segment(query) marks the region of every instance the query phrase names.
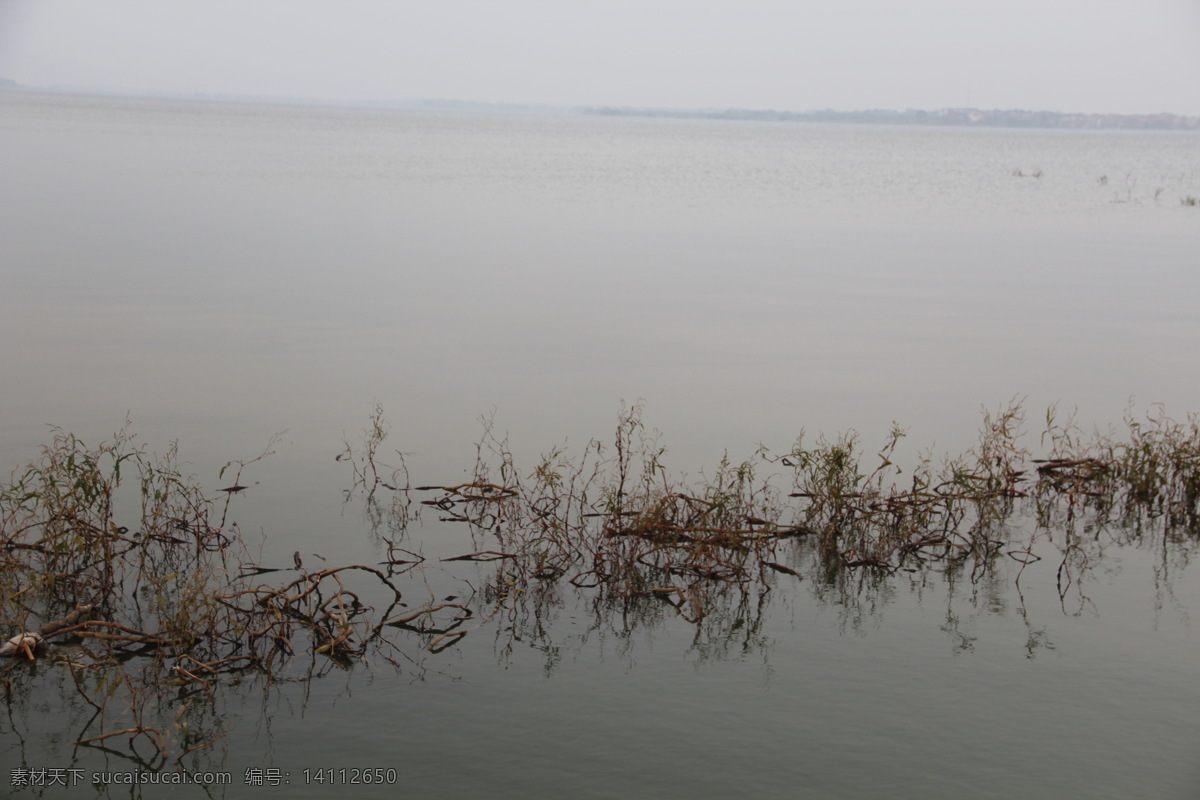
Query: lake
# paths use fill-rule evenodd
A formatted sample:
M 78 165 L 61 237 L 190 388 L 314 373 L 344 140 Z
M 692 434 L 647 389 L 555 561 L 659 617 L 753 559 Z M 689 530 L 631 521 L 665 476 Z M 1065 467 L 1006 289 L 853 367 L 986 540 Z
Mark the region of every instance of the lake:
M 177 440 L 184 468 L 212 493 L 228 484 L 225 463 L 275 453 L 246 467 L 230 510 L 259 565 L 379 564 L 391 536 L 429 560 L 402 578 L 411 604 L 453 596 L 476 615 L 453 646 L 430 653 L 430 636 L 399 631 L 395 649 L 346 667 L 316 661 L 312 680 L 226 682 L 216 689 L 202 725 L 220 739 L 196 760 L 155 762 L 141 745 L 75 746 L 75 741 L 123 727 L 120 716 L 97 724 L 64 667 L 43 662 L 8 673 L 0 780 L 14 796 L 277 797 L 481 797 L 1194 797 L 1200 789 L 1200 641 L 1189 620 L 1200 608 L 1194 535 L 1096 528 L 1064 591 L 1059 557 L 1027 565 L 1003 556 L 986 575 L 935 569 L 822 579 L 819 552 L 801 543 L 786 552 L 791 574 L 693 624 L 669 605 L 617 607 L 561 580 L 516 606 L 486 596 L 494 565 L 435 560 L 495 546 L 429 508 L 402 535 L 379 524 L 340 453 L 356 451 L 377 405 L 390 427 L 386 461 L 404 460 L 415 486 L 469 482 L 486 423 L 525 472 L 556 446 L 579 459 L 592 438 L 610 444 L 621 410 L 639 403 L 645 429 L 659 431 L 664 466 L 682 481 L 710 479 L 722 459 L 788 454 L 797 438 L 857 431 L 871 459 L 895 422 L 908 431 L 893 459 L 903 466 L 976 447 L 983 412 L 1023 404 L 1027 447 L 1036 454 L 1047 408 L 1102 434 L 1161 406 L 1179 421 L 1200 408 L 1200 269 L 1200 172 L 1200 141 L 1191 134 L 854 126 L 336 108 L 53 95 L 0 91 L 0 458 L 13 470 L 35 458 L 56 425 L 95 445 L 125 424 L 155 453 Z M 229 771 L 228 787 L 90 787 L 93 775 L 145 770 Z M 87 787 L 15 786 L 14 769 L 77 769 Z M 360 769 L 395 770 L 394 785 L 345 784 Z M 1016 517 L 1014 539 L 1033 527 Z

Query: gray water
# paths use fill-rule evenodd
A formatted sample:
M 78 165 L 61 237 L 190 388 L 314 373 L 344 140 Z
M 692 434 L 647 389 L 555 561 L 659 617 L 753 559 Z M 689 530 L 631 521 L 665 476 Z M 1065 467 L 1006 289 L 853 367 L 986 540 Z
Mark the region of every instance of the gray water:
M 798 434 L 857 429 L 871 448 L 896 421 L 908 428 L 905 456 L 962 452 L 974 442 L 981 412 L 1023 397 L 1032 427 L 1052 403 L 1103 429 L 1157 402 L 1178 418 L 1199 408 L 1200 213 L 1179 200 L 1200 194 L 1200 147 L 1194 135 L 898 128 L 272 107 L 0 93 L 0 457 L 13 468 L 35 456 L 52 423 L 97 442 L 126 420 L 156 450 L 177 438 L 189 467 L 212 488 L 225 461 L 256 456 L 276 431 L 284 434 L 235 508 L 240 527 L 259 538 L 264 564 L 303 549 L 340 562 L 380 557 L 361 505 L 342 503 L 349 476 L 335 457 L 381 404 L 417 483 L 456 483 L 473 464 L 480 417 L 492 415 L 520 457 L 610 436 L 621 404 L 645 400 L 645 422 L 661 431 L 671 469 L 693 475 L 763 445 L 784 453 Z M 213 796 L 324 797 L 333 787 L 303 783 L 304 768 L 395 768 L 406 796 L 763 797 L 1194 797 L 1200 790 L 1198 644 L 1189 619 L 1200 603 L 1189 543 L 1135 546 L 1108 536 L 1093 568 L 1061 596 L 1051 561 L 1026 568 L 1017 592 L 1015 561 L 983 584 L 931 574 L 900 574 L 880 585 L 826 587 L 814 578 L 778 585 L 740 627 L 614 615 L 561 587 L 535 619 L 494 620 L 435 658 L 414 644 L 402 669 L 379 662 L 225 699 L 223 759 L 235 782 Z M 71 683 L 40 667 L 0 727 L 6 790 L 12 766 L 126 770 L 123 759 L 72 748 L 84 718 L 63 729 L 37 714 Z M 454 551 L 463 532 L 431 520 L 408 535 L 432 552 Z M 457 592 L 481 572 L 434 570 L 428 592 Z M 246 787 L 248 767 L 288 771 L 289 787 Z M 333 789 L 358 798 L 396 794 L 362 785 Z

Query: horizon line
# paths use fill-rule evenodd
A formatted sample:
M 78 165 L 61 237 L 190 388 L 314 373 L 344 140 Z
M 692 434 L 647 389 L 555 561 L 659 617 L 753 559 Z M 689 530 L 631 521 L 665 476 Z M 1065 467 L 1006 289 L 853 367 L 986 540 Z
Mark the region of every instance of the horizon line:
M 0 91 L 79 95 L 136 99 L 164 99 L 185 101 L 230 102 L 254 102 L 296 106 L 310 106 L 372 109 L 389 108 L 440 107 L 450 111 L 455 107 L 479 111 L 532 110 L 560 113 L 596 113 L 616 115 L 661 115 L 754 120 L 753 116 L 775 115 L 780 118 L 827 114 L 840 115 L 887 114 L 901 116 L 905 115 L 957 113 L 1012 114 L 1051 114 L 1066 117 L 1142 119 L 1165 118 L 1196 122 L 1200 127 L 1200 115 L 1181 114 L 1172 111 L 1142 112 L 1093 112 L 1009 107 L 947 106 L 936 108 L 886 108 L 882 107 L 843 109 L 828 107 L 801 110 L 728 106 L 685 107 L 661 105 L 650 106 L 614 104 L 506 101 L 488 101 L 435 97 L 358 99 L 296 95 L 257 94 L 242 92 L 213 92 L 147 89 L 140 90 L 104 87 L 84 87 L 69 85 L 33 86 L 0 77 Z

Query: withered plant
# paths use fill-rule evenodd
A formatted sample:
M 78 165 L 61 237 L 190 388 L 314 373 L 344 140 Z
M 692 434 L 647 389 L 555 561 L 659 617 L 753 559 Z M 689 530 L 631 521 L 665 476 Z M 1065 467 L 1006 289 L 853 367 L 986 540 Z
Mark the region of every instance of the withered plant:
M 174 445 L 162 457 L 148 454 L 126 427 L 95 449 L 59 429 L 37 459 L 0 488 L 0 627 L 13 635 L 0 649 L 9 658 L 0 679 L 12 703 L 21 664 L 52 662 L 67 672 L 81 702 L 95 711 L 78 738 L 88 748 L 124 741 L 131 756 L 148 765 L 220 748 L 219 687 L 228 682 L 304 680 L 369 659 L 418 667 L 485 625 L 552 647 L 547 623 L 570 596 L 591 606 L 596 622 L 622 638 L 638 627 L 677 617 L 694 626 L 698 651 L 754 645 L 769 595 L 781 583 L 810 579 L 819 598 L 876 593 L 899 573 L 942 572 L 951 580 L 994 581 L 1000 562 L 1016 561 L 1018 588 L 1023 568 L 1046 558 L 1058 559 L 1056 575 L 1063 602 L 1099 558 L 1102 536 L 1121 542 L 1196 536 L 1200 497 L 1200 420 L 1174 421 L 1157 406 L 1143 416 L 1128 412 L 1122 433 L 1086 433 L 1071 419 L 1048 410 L 1036 457 L 1024 441 L 1025 416 L 1020 401 L 984 414 L 978 444 L 960 456 L 900 466 L 897 453 L 906 431 L 895 425 L 881 447 L 864 451 L 855 432 L 810 440 L 803 434 L 781 455 L 761 447 L 746 461 L 723 458 L 714 470 L 691 479 L 669 473 L 658 434 L 643 424 L 641 404 L 621 409 L 612 440 L 592 440 L 577 452 L 556 446 L 530 466 L 522 466 L 487 418 L 469 482 L 411 487 L 403 453 L 389 466 L 381 451 L 390 429 L 378 405 L 360 439 L 338 456 L 353 472 L 347 498 L 362 497 L 382 562 L 306 569 L 299 556 L 287 571 L 253 564 L 230 510 L 245 471 L 271 452 L 226 465 L 234 483 L 210 495 L 181 471 Z M 471 551 L 434 560 L 411 537 L 415 521 L 465 528 Z M 447 576 L 465 588 L 460 594 L 434 593 L 433 584 Z M 404 602 L 401 588 L 425 599 Z
M 1020 401 L 985 413 L 977 446 L 937 465 L 928 456 L 906 471 L 892 461 L 906 431 L 895 425 L 881 448 L 866 456 L 854 432 L 808 444 L 803 433 L 786 454 L 776 457 L 764 448 L 742 463 L 724 459 L 712 474 L 690 482 L 667 474 L 657 434 L 644 428 L 640 404 L 621 411 L 612 443 L 593 440 L 574 458 L 562 447 L 549 451 L 528 471 L 517 466 L 506 439 L 495 435 L 487 419 L 472 483 L 417 487 L 414 492 L 435 494 L 419 502 L 438 511 L 440 521 L 467 524 L 478 549 L 458 559 L 496 562 L 488 597 L 506 603 L 529 600 L 531 587 L 562 584 L 595 591 L 607 602 L 625 603 L 650 596 L 670 604 L 686 619 L 697 624 L 711 612 L 718 596 L 730 603 L 729 586 L 747 592 L 801 577 L 794 556 L 797 547 L 817 548 L 825 582 L 851 569 L 887 575 L 904 570 L 969 568 L 973 579 L 989 573 L 1001 557 L 1029 565 L 1054 551 L 1061 560 L 1060 583 L 1087 566 L 1071 523 L 1086 518 L 1089 525 L 1137 526 L 1158 520 L 1173 530 L 1195 529 L 1200 495 L 1200 430 L 1195 417 L 1178 424 L 1157 408 L 1140 420 L 1128 414 L 1125 437 L 1085 435 L 1070 420 L 1060 425 L 1052 408 L 1040 441 L 1048 455 L 1036 459 L 1024 442 L 1025 415 Z
M 242 470 L 270 454 L 270 446 L 257 458 L 229 463 L 221 474 L 233 473 L 233 484 L 210 497 L 179 468 L 176 446 L 155 457 L 137 444 L 127 425 L 94 449 L 70 433 L 55 429 L 39 460 L 18 471 L 0 491 L 0 629 L 14 634 L 0 651 L 9 658 L 0 679 L 11 700 L 16 669 L 23 661 L 48 660 L 69 670 L 79 696 L 96 711 L 78 743 L 105 748 L 114 737 L 125 737 L 134 756 L 147 766 L 210 746 L 221 736 L 195 742 L 196 731 L 212 731 L 214 688 L 223 681 L 257 675 L 268 682 L 351 662 L 384 641 L 384 620 L 400 596 L 388 575 L 372 566 L 355 565 L 301 573 L 298 578 L 272 586 L 259 583 L 260 576 L 277 571 L 251 565 L 237 525 L 227 520 L 233 496 L 242 493 Z M 361 598 L 384 596 L 387 607 L 381 613 Z M 173 731 L 191 731 L 172 749 Z M 308 663 L 296 661 L 296 654 L 308 654 Z

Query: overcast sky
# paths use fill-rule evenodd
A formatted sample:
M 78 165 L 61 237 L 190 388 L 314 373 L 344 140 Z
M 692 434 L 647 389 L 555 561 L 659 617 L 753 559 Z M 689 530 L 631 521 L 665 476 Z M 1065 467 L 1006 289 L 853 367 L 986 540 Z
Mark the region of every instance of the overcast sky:
M 242 94 L 359 100 L 436 98 L 492 102 L 800 110 L 818 109 L 982 107 L 1125 113 L 1168 112 L 1200 116 L 1200 0 L 449 0 L 424 2 L 356 0 L 0 0 L 0 76 L 33 86 L 144 92 Z

